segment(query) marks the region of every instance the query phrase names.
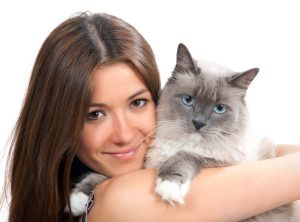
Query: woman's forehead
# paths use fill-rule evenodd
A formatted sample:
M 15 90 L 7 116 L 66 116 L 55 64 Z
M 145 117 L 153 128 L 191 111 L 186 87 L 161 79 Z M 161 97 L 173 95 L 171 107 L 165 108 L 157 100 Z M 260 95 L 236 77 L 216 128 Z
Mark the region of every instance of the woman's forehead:
M 141 90 L 148 91 L 147 87 L 141 79 L 139 72 L 127 63 L 119 62 L 121 63 L 116 63 L 104 66 L 100 68 L 94 70 L 92 74 L 92 102 L 103 102 L 107 100 L 109 101 L 121 98 L 127 98 L 131 95 L 133 95 Z

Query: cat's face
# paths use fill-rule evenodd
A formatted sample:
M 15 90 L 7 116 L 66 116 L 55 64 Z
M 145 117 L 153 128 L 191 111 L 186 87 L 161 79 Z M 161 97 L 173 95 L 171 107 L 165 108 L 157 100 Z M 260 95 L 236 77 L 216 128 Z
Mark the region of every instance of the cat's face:
M 247 88 L 258 72 L 258 69 L 254 69 L 241 73 L 236 73 L 216 65 L 196 64 L 185 47 L 181 44 L 178 49 L 177 58 L 177 64 L 172 76 L 167 83 L 161 93 L 158 109 L 158 128 L 162 134 L 164 131 L 173 137 L 194 134 L 200 136 L 201 140 L 213 137 L 216 139 L 224 140 L 224 136 L 240 136 L 245 127 L 247 122 L 247 111 L 244 99 Z

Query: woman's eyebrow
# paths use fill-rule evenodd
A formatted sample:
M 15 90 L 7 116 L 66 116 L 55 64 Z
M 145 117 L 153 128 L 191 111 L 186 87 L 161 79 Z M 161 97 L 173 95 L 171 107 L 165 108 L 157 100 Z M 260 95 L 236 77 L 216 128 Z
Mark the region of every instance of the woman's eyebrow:
M 107 105 L 103 103 L 92 103 L 88 106 L 91 107 L 107 107 Z
M 128 97 L 128 100 L 131 100 L 136 97 L 147 92 L 149 92 L 149 90 L 147 89 L 142 89 L 140 90 Z M 91 107 L 106 107 L 108 106 L 104 103 L 92 103 L 88 106 Z
M 147 92 L 149 92 L 149 90 L 147 89 L 142 89 L 140 90 L 128 97 L 128 100 L 131 100 L 137 96 L 138 96 Z

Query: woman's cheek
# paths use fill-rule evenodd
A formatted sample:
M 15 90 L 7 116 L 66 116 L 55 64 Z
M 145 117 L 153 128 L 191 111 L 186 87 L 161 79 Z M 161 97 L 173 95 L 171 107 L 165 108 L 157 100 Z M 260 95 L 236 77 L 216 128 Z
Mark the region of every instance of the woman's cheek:
M 103 129 L 104 128 L 96 125 L 89 124 L 91 125 L 86 125 L 84 128 L 81 139 L 81 146 L 87 151 L 91 152 L 96 151 L 96 153 L 100 149 L 107 139 L 106 138 L 108 133 L 107 129 L 105 132 Z
M 140 125 L 144 126 L 144 127 L 143 131 L 148 135 L 152 134 L 155 128 L 156 124 L 156 106 L 152 103 L 148 110 L 147 114 L 143 119 L 144 123 Z

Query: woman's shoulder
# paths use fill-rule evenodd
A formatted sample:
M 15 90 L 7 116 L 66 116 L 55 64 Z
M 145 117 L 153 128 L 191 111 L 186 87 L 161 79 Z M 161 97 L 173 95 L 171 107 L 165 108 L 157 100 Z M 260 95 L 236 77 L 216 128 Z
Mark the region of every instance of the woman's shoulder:
M 89 222 L 98 221 L 115 222 L 140 221 L 146 222 L 161 221 L 181 221 L 210 221 L 214 216 L 207 212 L 207 203 L 210 205 L 209 201 L 215 200 L 216 195 L 212 195 L 212 198 L 208 197 L 211 189 L 212 182 L 207 183 L 208 180 L 203 180 L 204 177 L 211 175 L 211 171 L 215 169 L 206 169 L 202 171 L 200 181 L 196 178 L 192 183 L 191 188 L 186 197 L 186 201 L 184 205 L 179 204 L 174 206 L 164 201 L 155 193 L 155 189 L 157 170 L 153 169 L 144 169 L 138 171 L 132 172 L 119 176 L 113 178 L 96 187 L 94 195 L 95 194 L 94 204 L 90 211 L 88 216 Z M 216 207 L 214 207 L 211 211 L 216 211 Z M 201 199 L 196 197 L 201 197 L 202 201 L 198 201 Z
M 155 184 L 156 174 L 156 169 L 144 169 L 128 173 L 118 176 L 112 178 L 99 185 L 95 189 L 95 198 L 99 198 L 99 202 L 104 201 L 111 201 L 115 202 L 125 200 L 128 204 L 128 199 L 131 202 L 138 198 L 137 193 L 142 192 L 148 191 L 149 192 L 153 192 Z
M 158 197 L 153 193 L 154 191 L 156 170 L 152 169 L 146 169 L 128 173 L 120 176 L 118 176 L 106 181 L 100 185 L 96 186 L 94 194 L 95 195 L 94 204 L 89 213 L 89 221 L 136 221 L 140 218 L 144 220 L 151 211 L 155 202 L 159 201 Z

